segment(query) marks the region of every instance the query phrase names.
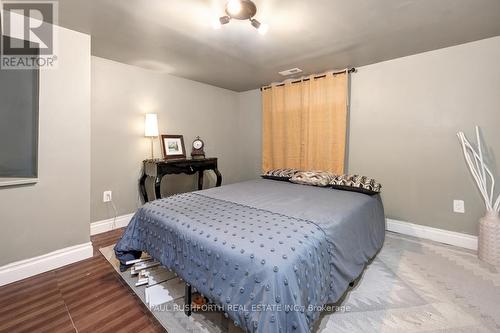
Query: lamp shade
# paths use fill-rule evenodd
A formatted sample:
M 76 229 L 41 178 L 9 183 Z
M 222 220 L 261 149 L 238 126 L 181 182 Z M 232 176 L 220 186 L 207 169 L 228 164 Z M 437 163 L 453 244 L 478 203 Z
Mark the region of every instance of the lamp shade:
M 157 114 L 153 113 L 149 113 L 145 115 L 145 137 L 155 137 L 159 136 L 158 125 Z

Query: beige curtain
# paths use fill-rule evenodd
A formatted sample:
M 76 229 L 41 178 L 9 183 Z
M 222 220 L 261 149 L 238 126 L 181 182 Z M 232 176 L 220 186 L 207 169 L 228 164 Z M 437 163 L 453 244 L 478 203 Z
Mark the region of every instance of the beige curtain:
M 348 87 L 348 72 L 337 74 L 330 73 L 319 77 L 312 76 L 307 80 L 302 80 L 298 82 L 289 82 L 264 88 L 262 92 L 263 108 L 263 172 L 275 168 L 295 168 L 307 170 L 322 170 L 343 173 L 344 169 L 347 117 Z

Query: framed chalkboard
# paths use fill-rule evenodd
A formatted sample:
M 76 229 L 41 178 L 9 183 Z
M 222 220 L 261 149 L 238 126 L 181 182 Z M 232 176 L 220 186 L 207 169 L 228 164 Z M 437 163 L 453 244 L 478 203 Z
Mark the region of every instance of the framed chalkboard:
M 2 69 L 0 66 L 0 178 L 37 178 L 38 174 L 38 149 L 39 127 L 39 69 Z

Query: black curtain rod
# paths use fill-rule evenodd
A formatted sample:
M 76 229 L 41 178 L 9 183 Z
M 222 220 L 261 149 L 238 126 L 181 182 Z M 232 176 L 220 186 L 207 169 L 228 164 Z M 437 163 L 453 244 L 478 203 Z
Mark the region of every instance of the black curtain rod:
M 305 79 L 301 79 L 294 81 L 292 81 L 291 84 L 293 84 L 308 81 L 311 79 L 309 78 L 303 78 Z M 354 67 L 347 70 L 347 73 L 355 73 L 356 71 L 356 67 L 355 69 Z M 342 71 L 330 73 L 333 75 L 337 75 L 342 74 L 346 72 L 345 70 Z M 328 74 L 318 75 L 320 76 L 315 76 L 314 79 L 317 79 L 326 77 L 329 73 Z M 261 91 L 266 90 L 272 88 L 272 86 L 266 86 L 260 88 Z M 283 83 L 275 85 L 276 87 L 280 87 L 285 85 L 285 83 Z

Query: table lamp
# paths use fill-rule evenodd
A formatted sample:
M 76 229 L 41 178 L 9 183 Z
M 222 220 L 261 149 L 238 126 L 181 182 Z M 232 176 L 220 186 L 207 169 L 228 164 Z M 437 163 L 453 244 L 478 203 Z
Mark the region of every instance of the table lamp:
M 149 113 L 145 115 L 145 137 L 149 137 L 151 140 L 151 159 L 154 159 L 154 138 L 159 136 L 158 125 L 157 114 L 153 113 Z

